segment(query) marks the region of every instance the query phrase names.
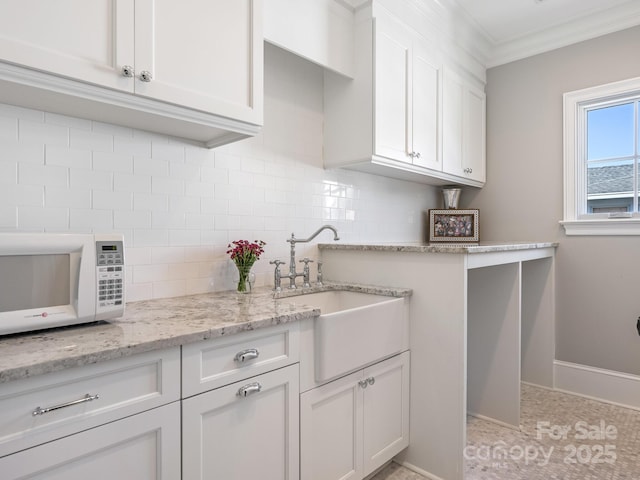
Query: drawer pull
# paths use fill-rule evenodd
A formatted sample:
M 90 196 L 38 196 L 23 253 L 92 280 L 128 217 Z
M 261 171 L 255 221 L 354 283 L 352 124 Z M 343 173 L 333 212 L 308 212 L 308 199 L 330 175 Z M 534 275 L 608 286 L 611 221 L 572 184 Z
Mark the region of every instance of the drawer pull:
M 243 363 L 246 361 L 255 359 L 259 357 L 259 352 L 257 348 L 247 349 L 239 352 L 235 355 L 234 360 L 239 363 Z
M 49 412 L 57 410 L 79 404 L 88 402 L 99 399 L 99 394 L 93 395 L 87 394 L 82 398 L 77 400 L 54 406 L 45 408 L 37 407 L 32 413 L 33 416 L 43 415 Z
M 260 392 L 262 388 L 261 384 L 257 382 L 255 382 L 246 385 L 240 388 L 237 393 L 237 396 L 243 397 L 247 397 L 249 396 Z

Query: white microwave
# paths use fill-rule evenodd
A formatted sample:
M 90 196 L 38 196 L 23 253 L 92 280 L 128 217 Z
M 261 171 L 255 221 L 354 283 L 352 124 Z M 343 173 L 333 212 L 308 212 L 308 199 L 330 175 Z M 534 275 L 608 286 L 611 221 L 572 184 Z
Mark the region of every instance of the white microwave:
M 119 317 L 123 315 L 125 302 L 124 273 L 124 244 L 122 234 L 64 234 L 42 233 L 0 233 L 0 335 L 71 325 Z

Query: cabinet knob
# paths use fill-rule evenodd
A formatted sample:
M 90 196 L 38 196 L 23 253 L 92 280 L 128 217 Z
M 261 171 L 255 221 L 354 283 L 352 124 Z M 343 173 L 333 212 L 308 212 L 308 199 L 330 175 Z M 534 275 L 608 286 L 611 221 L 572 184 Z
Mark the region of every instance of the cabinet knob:
M 472 168 L 465 168 L 464 171 L 464 173 L 469 174 L 471 174 L 473 172 Z
M 410 152 L 409 155 L 411 158 L 420 158 L 421 156 L 422 155 L 418 152 Z
M 129 65 L 124 65 L 122 68 L 122 75 L 125 77 L 133 77 L 135 73 L 133 67 Z
M 250 348 L 252 349 L 247 349 L 239 352 L 234 356 L 234 361 L 239 363 L 243 363 L 249 360 L 255 359 L 259 357 L 259 350 L 255 348 Z
M 237 393 L 237 396 L 242 397 L 247 397 L 249 396 L 260 392 L 262 388 L 261 384 L 258 382 L 254 382 L 241 387 L 240 387 Z
M 365 380 L 367 381 L 369 385 L 374 385 L 375 383 L 375 379 L 374 377 L 370 377 Z
M 368 384 L 369 384 L 367 379 L 363 379 L 365 380 L 360 380 L 358 383 L 360 387 L 364 389 L 367 388 Z
M 140 75 L 140 80 L 144 82 L 151 82 L 152 78 L 153 78 L 151 73 L 152 72 L 144 70 L 146 71 L 142 71 Z

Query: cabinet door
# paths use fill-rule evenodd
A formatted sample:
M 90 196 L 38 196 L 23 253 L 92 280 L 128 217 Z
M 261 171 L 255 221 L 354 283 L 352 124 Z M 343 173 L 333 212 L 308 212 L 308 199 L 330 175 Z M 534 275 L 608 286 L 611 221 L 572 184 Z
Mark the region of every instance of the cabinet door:
M 448 173 L 460 176 L 464 176 L 463 141 L 463 105 L 464 89 L 461 77 L 448 69 L 444 69 L 443 74 L 443 78 L 442 141 L 443 170 Z
M 413 94 L 412 115 L 412 126 L 413 164 L 438 171 L 443 170 L 440 158 L 438 135 L 440 96 L 440 66 L 437 56 L 421 44 L 415 41 L 414 45 L 412 90 Z
M 180 477 L 180 402 L 170 404 L 117 421 L 7 456 L 0 459 L 0 470 L 2 478 L 8 480 L 26 479 L 35 480 L 101 480 L 124 479 L 149 480 L 174 480 Z
M 375 18 L 374 48 L 375 52 L 374 106 L 375 154 L 400 161 L 411 163 L 410 154 L 412 150 L 410 135 L 411 75 L 412 38 L 408 31 L 389 16 L 381 14 Z
M 36 0 L 3 0 L 0 4 L 0 60 L 59 75 L 121 90 L 133 91 L 134 81 L 122 75 L 122 66 L 127 65 L 134 66 L 134 0 L 58 0 L 54 1 Z
M 232 480 L 256 479 L 267 480 L 296 480 L 299 476 L 299 406 L 298 365 L 296 364 L 242 381 L 183 400 L 183 480 L 217 479 Z M 238 394 L 244 388 L 248 396 Z
M 364 431 L 363 438 L 364 476 L 370 474 L 409 445 L 409 375 L 410 353 L 406 352 L 388 360 L 372 366 L 364 370 L 364 378 L 368 383 L 367 388 L 363 389 L 363 425 Z
M 465 90 L 463 132 L 464 146 L 465 170 L 464 172 L 468 178 L 484 182 L 486 178 L 486 99 L 485 94 L 481 89 L 470 86 Z
M 448 173 L 469 179 L 485 182 L 485 109 L 485 95 L 483 91 L 473 86 L 459 75 L 449 69 L 445 69 L 443 77 L 443 170 Z
M 362 463 L 362 421 L 361 408 L 362 396 L 358 382 L 362 379 L 362 372 L 360 371 L 304 393 L 300 397 L 301 447 L 301 480 L 336 480 L 359 479 L 363 478 Z
M 137 94 L 255 124 L 262 124 L 263 46 L 261 0 L 136 0 L 135 48 L 136 62 L 136 90 Z M 148 82 L 140 79 L 144 71 L 149 73 Z

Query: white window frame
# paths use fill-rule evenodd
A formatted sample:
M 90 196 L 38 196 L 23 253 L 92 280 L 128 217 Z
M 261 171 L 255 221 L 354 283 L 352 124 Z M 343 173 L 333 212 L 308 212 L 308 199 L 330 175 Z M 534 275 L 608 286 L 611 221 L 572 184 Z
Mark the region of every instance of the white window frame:
M 587 171 L 584 152 L 586 127 L 586 111 L 600 103 L 604 106 L 628 97 L 640 94 L 640 77 L 566 93 L 563 97 L 564 135 L 564 220 L 560 222 L 564 227 L 567 235 L 640 235 L 640 214 L 609 215 L 605 214 L 585 214 L 587 201 L 586 182 Z

